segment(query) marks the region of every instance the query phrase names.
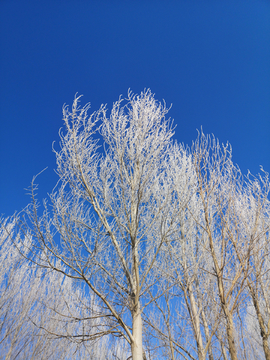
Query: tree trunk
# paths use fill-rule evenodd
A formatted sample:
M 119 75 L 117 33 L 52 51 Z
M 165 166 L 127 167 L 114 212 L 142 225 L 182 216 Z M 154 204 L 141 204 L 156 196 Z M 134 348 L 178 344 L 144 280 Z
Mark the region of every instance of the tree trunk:
M 190 320 L 192 320 L 195 336 L 197 345 L 198 355 L 199 360 L 204 360 L 205 358 L 205 354 L 204 356 L 202 337 L 201 333 L 200 324 L 199 311 L 197 307 L 195 298 L 192 290 L 189 285 L 188 288 L 190 303 L 192 314 L 191 313 L 192 319 Z
M 269 338 L 268 332 L 269 330 L 267 325 L 267 329 L 265 329 L 265 325 L 264 322 L 260 309 L 259 304 L 258 295 L 252 287 L 248 279 L 248 284 L 252 299 L 255 309 L 259 325 L 260 329 L 260 333 L 262 338 L 263 346 L 263 348 L 266 360 L 270 360 L 270 351 L 268 341 L 268 336 Z
M 214 262 L 214 266 L 217 276 L 218 290 L 222 308 L 225 316 L 226 322 L 226 330 L 230 356 L 232 360 L 237 360 L 237 352 L 235 344 L 234 333 L 234 328 L 232 315 L 229 309 L 227 301 L 225 294 L 223 281 L 222 278 L 222 271 L 220 265 L 219 267 L 218 258 L 216 254 L 214 244 L 208 218 L 207 212 L 205 209 L 205 218 L 207 225 L 209 239 L 209 243 L 212 256 Z M 224 268 L 224 263 L 223 266 Z
M 207 341 L 207 344 L 210 338 L 209 330 L 208 325 L 204 311 L 203 309 L 201 312 L 204 328 L 205 330 L 206 343 Z M 214 357 L 213 356 L 211 342 L 208 348 L 209 360 L 214 360 Z
M 270 360 L 270 352 L 268 342 L 268 337 L 264 337 L 263 340 L 263 347 L 266 360 Z
M 229 351 L 231 359 L 232 360 L 237 360 L 237 353 L 234 338 L 234 329 L 232 317 L 229 311 L 225 305 L 224 307 L 224 312 L 226 317 L 227 327 L 226 325 L 227 331 L 227 338 L 229 346 Z
M 133 335 L 134 341 L 131 346 L 132 354 L 132 359 L 135 360 L 143 360 L 143 356 L 142 339 L 142 322 L 140 309 L 139 305 L 136 310 L 133 313 Z

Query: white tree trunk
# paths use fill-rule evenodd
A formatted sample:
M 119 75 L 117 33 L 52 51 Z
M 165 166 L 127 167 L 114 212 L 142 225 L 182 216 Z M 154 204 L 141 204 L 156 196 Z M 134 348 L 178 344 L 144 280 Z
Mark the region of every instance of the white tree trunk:
M 205 354 L 204 356 L 202 337 L 201 333 L 200 324 L 199 311 L 197 307 L 196 302 L 192 289 L 188 286 L 189 297 L 190 299 L 190 303 L 192 314 L 192 319 L 191 319 L 193 324 L 195 336 L 197 344 L 198 352 L 198 356 L 199 360 L 204 360 L 205 358 Z
M 131 347 L 132 353 L 132 359 L 135 360 L 143 360 L 143 356 L 142 339 L 142 323 L 141 314 L 139 306 L 138 307 L 135 312 L 134 310 L 133 317 L 133 334 L 134 342 L 133 342 Z

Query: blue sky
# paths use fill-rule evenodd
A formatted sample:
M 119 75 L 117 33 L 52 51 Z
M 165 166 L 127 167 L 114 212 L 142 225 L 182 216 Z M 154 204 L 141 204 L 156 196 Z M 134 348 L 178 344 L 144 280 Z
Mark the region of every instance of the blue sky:
M 233 148 L 233 159 L 245 174 L 247 169 L 256 174 L 262 164 L 266 171 L 270 171 L 270 1 L 256 0 L 204 0 L 124 1 L 58 0 L 30 1 L 0 0 L 0 111 L 0 160 L 1 164 L 0 189 L 0 214 L 7 216 L 22 209 L 29 201 L 25 189 L 29 186 L 33 176 L 48 167 L 38 178 L 40 197 L 51 191 L 57 179 L 55 172 L 55 159 L 51 146 L 53 141 L 59 142 L 58 131 L 62 124 L 62 107 L 64 103 L 71 104 L 76 92 L 84 95 L 82 103 L 91 102 L 93 112 L 98 109 L 101 103 L 107 103 L 109 109 L 120 94 L 126 95 L 128 88 L 137 93 L 149 87 L 159 100 L 164 99 L 172 108 L 169 114 L 177 125 L 175 139 L 190 145 L 197 135 L 196 129 L 203 127 L 204 133 L 212 133 L 223 142 L 229 141 Z

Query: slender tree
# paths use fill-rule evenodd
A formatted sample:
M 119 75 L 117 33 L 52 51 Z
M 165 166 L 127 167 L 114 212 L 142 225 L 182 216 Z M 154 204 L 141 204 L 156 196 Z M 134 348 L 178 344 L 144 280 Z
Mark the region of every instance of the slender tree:
M 194 144 L 193 149 L 193 160 L 198 182 L 198 195 L 202 205 L 203 223 L 200 224 L 207 237 L 207 242 L 206 249 L 213 265 L 213 269 L 212 273 L 215 278 L 219 297 L 220 305 L 226 324 L 226 331 L 229 351 L 231 359 L 235 360 L 238 358 L 237 351 L 236 336 L 234 322 L 234 314 L 237 307 L 242 298 L 245 288 L 249 267 L 250 250 L 252 246 L 247 240 L 242 243 L 243 238 L 239 229 L 241 226 L 235 206 L 235 199 L 241 195 L 242 185 L 242 179 L 240 171 L 231 161 L 231 150 L 228 145 L 223 147 L 213 138 L 207 137 L 202 134 Z M 242 246 L 241 251 L 241 255 L 242 262 L 240 262 L 236 252 L 240 249 L 240 242 Z
M 106 107 L 102 105 L 99 111 L 88 116 L 89 105 L 79 108 L 79 97 L 75 98 L 71 113 L 65 105 L 63 110 L 65 126 L 65 131 L 60 133 L 61 141 L 61 151 L 55 151 L 59 178 L 58 188 L 50 196 L 51 210 L 45 201 L 43 215 L 38 215 L 38 205 L 35 194 L 35 185 L 32 186 L 32 204 L 26 209 L 24 218 L 20 225 L 21 231 L 28 239 L 31 258 L 40 265 L 60 272 L 71 278 L 84 282 L 92 293 L 104 304 L 104 327 L 100 335 L 107 333 L 122 337 L 130 344 L 133 360 L 143 359 L 142 314 L 148 305 L 161 295 L 160 286 L 155 285 L 163 279 L 154 270 L 162 260 L 160 256 L 160 250 L 168 238 L 172 227 L 171 216 L 171 187 L 166 178 L 168 164 L 166 158 L 173 133 L 169 121 L 164 118 L 167 113 L 166 106 L 156 102 L 151 92 L 147 90 L 138 96 L 129 93 L 125 106 L 121 97 L 113 106 L 110 116 L 106 116 Z M 99 133 L 103 144 L 99 149 Z

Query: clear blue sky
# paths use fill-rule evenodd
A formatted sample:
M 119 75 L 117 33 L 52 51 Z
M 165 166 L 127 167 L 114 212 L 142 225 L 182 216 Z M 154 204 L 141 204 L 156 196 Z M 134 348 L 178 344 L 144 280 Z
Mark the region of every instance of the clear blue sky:
M 107 103 L 108 107 L 130 88 L 136 93 L 148 87 L 156 94 L 156 98 L 173 105 L 169 114 L 177 125 L 175 138 L 179 141 L 190 145 L 197 135 L 196 129 L 203 127 L 204 133 L 212 133 L 223 142 L 229 141 L 233 148 L 233 159 L 245 174 L 249 168 L 252 173 L 258 173 L 260 164 L 270 172 L 270 0 L 252 0 L 177 0 L 173 1 L 143 0 L 108 1 L 76 0 L 36 0 L 30 1 L 0 0 L 0 156 L 0 214 L 10 215 L 16 210 L 21 210 L 29 201 L 24 189 L 28 187 L 33 176 L 48 166 L 47 170 L 38 178 L 41 198 L 51 191 L 57 178 L 54 172 L 56 159 L 50 148 L 53 141 L 58 142 L 58 130 L 62 125 L 62 103 L 71 104 L 75 93 L 84 94 L 82 103 L 91 102 L 93 111 L 99 108 L 101 103 Z

